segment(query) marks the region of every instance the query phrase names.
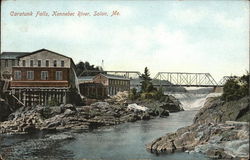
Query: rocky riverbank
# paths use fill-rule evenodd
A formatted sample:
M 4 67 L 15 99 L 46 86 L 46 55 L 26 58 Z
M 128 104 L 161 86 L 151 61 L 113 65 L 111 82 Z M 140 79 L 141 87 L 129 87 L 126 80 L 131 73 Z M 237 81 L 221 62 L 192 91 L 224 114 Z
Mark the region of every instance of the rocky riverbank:
M 117 101 L 107 100 L 110 102 L 97 102 L 87 106 L 76 107 L 70 104 L 52 107 L 44 106 L 22 107 L 17 110 L 13 113 L 8 116 L 8 120 L 0 123 L 0 134 L 18 134 L 35 132 L 40 131 L 49 131 L 56 132 L 54 131 L 75 130 L 89 130 L 103 126 L 115 125 L 126 122 L 134 122 L 138 120 L 148 120 L 153 118 L 157 116 L 164 117 L 169 115 L 168 107 L 175 111 L 179 111 L 183 110 L 180 106 L 180 102 L 176 99 L 167 95 L 164 101 L 160 102 L 152 100 L 150 101 L 140 101 L 139 105 L 145 104 L 146 110 L 142 110 L 135 108 L 129 106 L 127 100 L 120 103 Z
M 197 114 L 194 119 L 194 123 L 190 126 L 178 129 L 175 133 L 169 133 L 155 140 L 151 143 L 147 144 L 146 148 L 150 151 L 154 153 L 168 152 L 172 153 L 177 151 L 198 152 L 205 153 L 208 157 L 220 159 L 248 159 L 249 157 L 249 97 L 245 97 L 237 101 L 233 101 L 225 103 L 218 98 L 208 98 L 203 108 Z

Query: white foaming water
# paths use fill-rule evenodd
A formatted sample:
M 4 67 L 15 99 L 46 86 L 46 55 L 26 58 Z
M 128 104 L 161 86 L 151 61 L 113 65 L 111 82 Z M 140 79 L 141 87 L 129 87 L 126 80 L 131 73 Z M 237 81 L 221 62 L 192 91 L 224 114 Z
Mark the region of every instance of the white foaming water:
M 206 100 L 206 98 L 211 97 L 216 97 L 221 95 L 221 93 L 211 93 L 211 90 L 207 90 L 207 92 L 201 91 L 200 91 L 197 89 L 195 93 L 194 90 L 186 92 L 187 93 L 170 93 L 166 92 L 165 94 L 171 95 L 178 99 L 181 103 L 184 110 L 198 110 L 203 107 L 204 104 Z
M 183 108 L 185 109 L 183 110 L 199 110 L 204 105 L 206 98 L 208 94 L 202 94 L 186 93 L 177 93 L 173 94 L 173 92 L 171 95 L 178 99 L 181 103 Z
M 76 74 L 75 70 L 73 70 L 75 80 L 75 84 L 78 94 L 81 95 L 80 92 L 79 83 L 78 78 Z

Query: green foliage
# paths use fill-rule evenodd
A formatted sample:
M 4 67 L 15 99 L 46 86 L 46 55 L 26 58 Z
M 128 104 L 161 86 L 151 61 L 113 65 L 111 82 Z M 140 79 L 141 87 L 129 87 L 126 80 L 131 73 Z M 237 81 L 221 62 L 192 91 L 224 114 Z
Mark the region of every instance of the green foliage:
M 139 98 L 139 92 L 138 94 L 136 88 L 132 88 L 129 93 L 129 99 L 133 100 L 137 100 L 135 99 Z
M 144 99 L 154 99 L 156 95 L 156 94 L 155 90 L 154 92 L 145 92 L 141 93 L 141 98 Z
M 102 67 L 93 65 L 90 65 L 90 63 L 86 61 L 87 62 L 81 62 L 83 61 L 79 62 L 80 63 L 76 64 L 76 72 L 77 76 L 93 76 L 98 74 L 98 72 L 94 73 L 86 73 L 82 74 L 83 71 L 103 71 Z
M 243 96 L 248 95 L 249 95 L 249 83 L 250 77 L 249 73 L 246 75 L 244 75 L 239 79 L 240 83 L 241 85 L 242 83 L 241 87 L 241 91 Z
M 222 100 L 228 101 L 239 100 L 239 99 L 244 97 L 248 95 L 249 95 L 249 72 L 247 75 L 243 75 L 243 76 L 239 78 L 235 77 L 233 77 L 226 82 L 224 86 L 223 91 Z
M 157 90 L 154 90 L 150 92 L 145 92 L 141 93 L 141 98 L 143 99 L 147 99 L 162 100 L 164 97 L 164 95 L 161 89 Z
M 163 89 L 161 88 L 160 87 L 158 91 L 156 87 L 155 89 L 151 81 L 153 80 L 150 78 L 150 74 L 148 68 L 146 67 L 144 71 L 144 75 L 143 73 L 141 77 L 142 78 L 142 82 L 141 92 L 140 90 L 139 94 L 135 88 L 131 89 L 129 93 L 129 97 L 131 100 L 135 100 L 139 98 L 146 100 L 154 99 L 155 100 L 160 100 L 164 99 Z
M 164 97 L 164 93 L 162 87 L 160 87 L 159 90 L 157 90 L 155 97 L 155 99 L 160 100 Z
M 151 81 L 152 79 L 150 77 L 150 73 L 148 68 L 146 67 L 145 66 L 144 72 L 145 73 L 141 75 L 141 78 L 146 81 Z
M 142 94 L 144 92 L 149 92 L 156 91 L 157 89 L 153 87 L 153 85 L 151 81 L 152 79 L 150 78 L 150 74 L 148 69 L 149 68 L 145 67 L 144 74 L 143 73 L 141 77 L 143 81 L 140 83 L 142 83 L 141 90 Z

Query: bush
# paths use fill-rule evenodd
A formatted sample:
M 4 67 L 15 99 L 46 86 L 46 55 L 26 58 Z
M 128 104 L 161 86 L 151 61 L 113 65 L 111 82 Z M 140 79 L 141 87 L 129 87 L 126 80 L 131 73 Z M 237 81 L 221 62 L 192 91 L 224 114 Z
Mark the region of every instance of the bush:
M 150 92 L 145 92 L 141 93 L 141 98 L 143 99 L 147 99 L 162 100 L 164 98 L 164 94 L 161 88 L 158 90 L 154 90 Z
M 164 95 L 163 89 L 161 88 L 159 88 L 156 93 L 155 98 L 155 99 L 159 100 L 163 99 Z
M 222 100 L 228 101 L 239 100 L 239 99 L 249 95 L 249 74 L 247 75 L 243 75 L 243 76 L 239 78 L 235 77 L 230 78 L 225 84 L 223 89 Z
M 129 93 L 129 99 L 134 100 L 136 100 L 139 96 L 139 92 L 138 94 L 136 88 L 132 88 Z
M 154 99 L 154 98 L 156 94 L 156 92 L 145 92 L 141 93 L 141 98 L 144 99 Z

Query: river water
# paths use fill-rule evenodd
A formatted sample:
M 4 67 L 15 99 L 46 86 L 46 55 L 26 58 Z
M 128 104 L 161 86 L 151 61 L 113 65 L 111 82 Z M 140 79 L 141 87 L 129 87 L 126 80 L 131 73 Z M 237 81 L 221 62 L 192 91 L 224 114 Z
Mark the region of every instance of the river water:
M 176 113 L 171 113 L 169 117 L 165 118 L 158 118 L 147 121 L 139 121 L 132 123 L 125 123 L 120 125 L 98 129 L 89 132 L 77 133 L 68 132 L 55 134 L 45 134 L 41 133 L 32 135 L 4 136 L 0 137 L 0 154 L 6 154 L 7 159 L 87 159 L 120 160 L 162 160 L 204 160 L 209 159 L 202 155 L 195 153 L 185 153 L 163 154 L 157 155 L 149 153 L 145 148 L 145 144 L 146 144 L 159 137 L 164 135 L 169 132 L 173 132 L 177 129 L 191 124 L 194 116 L 198 109 L 193 110 L 188 110 Z M 197 99 L 201 102 L 201 97 Z

